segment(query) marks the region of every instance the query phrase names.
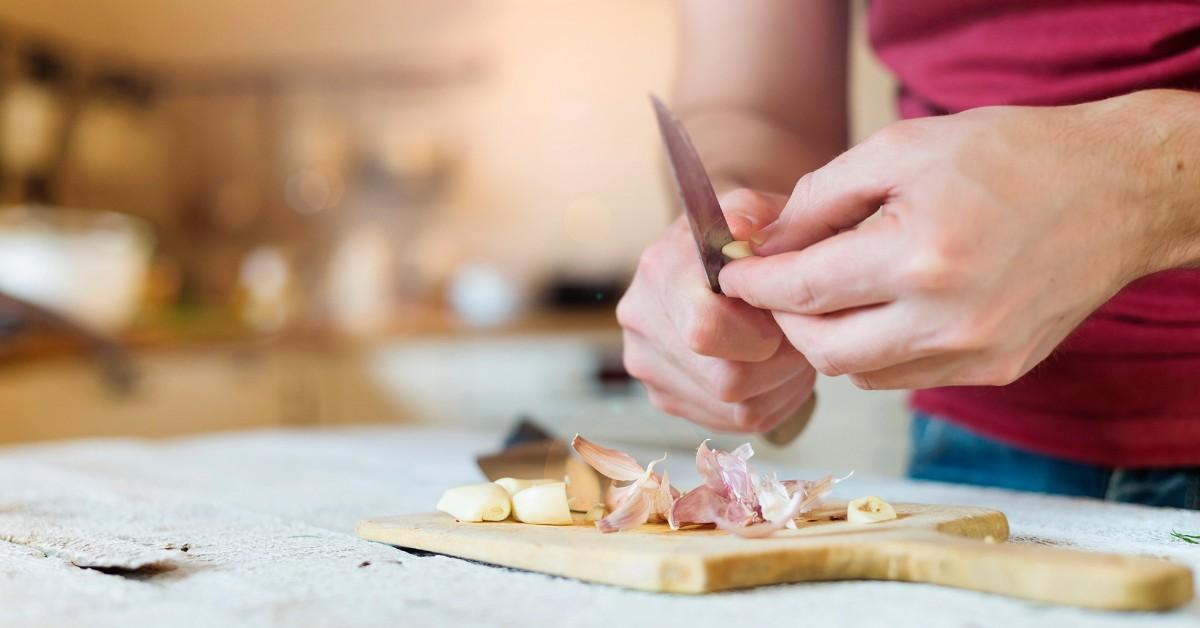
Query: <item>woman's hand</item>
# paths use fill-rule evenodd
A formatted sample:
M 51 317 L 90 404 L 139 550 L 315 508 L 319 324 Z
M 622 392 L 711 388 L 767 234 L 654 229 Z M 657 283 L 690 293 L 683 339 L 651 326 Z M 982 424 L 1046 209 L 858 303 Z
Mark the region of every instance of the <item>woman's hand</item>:
M 624 334 L 624 363 L 627 371 L 647 387 L 652 403 L 661 410 L 720 431 L 766 432 L 799 409 L 811 392 L 816 372 L 787 341 L 770 315 L 733 298 L 711 293 L 686 219 L 681 217 L 642 254 L 634 280 L 618 305 L 617 317 Z M 739 190 L 722 196 L 721 203 L 734 236 L 744 238 L 777 217 L 786 197 Z
M 1180 263 L 1179 251 L 1196 245 L 1179 237 L 1199 214 L 1200 146 L 1183 142 L 1169 125 L 1181 110 L 1156 108 L 1147 96 L 1136 95 L 1078 106 L 1053 108 L 998 107 L 893 124 L 800 180 L 779 219 L 753 236 L 757 256 L 729 263 L 720 275 L 724 293 L 771 312 L 792 345 L 824 375 L 848 375 L 861 388 L 916 388 L 950 385 L 1001 385 L 1010 383 L 1039 363 L 1087 316 L 1133 279 Z M 1186 99 L 1195 112 L 1197 95 L 1167 92 Z

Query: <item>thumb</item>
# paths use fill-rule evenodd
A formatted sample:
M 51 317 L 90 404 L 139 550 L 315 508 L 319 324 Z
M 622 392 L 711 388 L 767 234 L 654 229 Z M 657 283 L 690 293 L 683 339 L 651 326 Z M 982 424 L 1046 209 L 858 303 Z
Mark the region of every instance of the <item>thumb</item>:
M 893 187 L 887 169 L 872 146 L 860 144 L 819 169 L 809 173 L 799 180 L 777 219 L 751 236 L 750 240 L 756 255 L 764 256 L 801 249 L 855 226 L 876 212 L 892 193 Z
M 788 200 L 788 196 L 757 191 L 746 188 L 738 188 L 721 195 L 719 201 L 731 232 L 735 240 L 748 240 L 754 233 L 776 221 Z

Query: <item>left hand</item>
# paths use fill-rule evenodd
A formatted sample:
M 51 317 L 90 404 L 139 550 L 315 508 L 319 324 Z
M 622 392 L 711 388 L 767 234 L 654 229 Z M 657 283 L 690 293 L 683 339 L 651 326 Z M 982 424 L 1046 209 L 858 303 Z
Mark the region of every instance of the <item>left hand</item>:
M 789 340 L 822 374 L 849 375 L 857 386 L 870 389 L 1009 384 L 1044 359 L 1081 321 L 1133 279 L 1161 268 L 1162 207 L 1169 204 L 1176 161 L 1154 153 L 1163 143 L 1136 104 L 1114 99 L 1085 105 L 1052 108 L 992 107 L 941 117 L 896 122 L 799 181 L 780 218 L 753 237 L 757 256 L 729 263 L 720 276 L 723 292 L 771 312 Z M 1174 187 L 1183 187 L 1184 177 L 1175 177 Z

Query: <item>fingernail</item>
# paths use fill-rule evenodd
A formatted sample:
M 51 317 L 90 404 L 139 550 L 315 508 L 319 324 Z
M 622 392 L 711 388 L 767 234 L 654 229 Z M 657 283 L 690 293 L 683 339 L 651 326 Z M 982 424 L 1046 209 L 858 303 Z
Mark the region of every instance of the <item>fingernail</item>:
M 756 230 L 756 226 L 753 218 L 747 215 L 739 213 L 731 213 L 726 216 L 731 231 L 736 235 L 750 233 Z

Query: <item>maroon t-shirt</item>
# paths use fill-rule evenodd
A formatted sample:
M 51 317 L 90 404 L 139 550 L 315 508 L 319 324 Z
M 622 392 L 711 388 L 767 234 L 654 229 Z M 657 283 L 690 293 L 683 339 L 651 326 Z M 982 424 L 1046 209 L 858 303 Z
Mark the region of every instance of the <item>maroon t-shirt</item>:
M 869 21 L 870 37 L 878 55 L 900 78 L 899 108 L 903 117 L 939 115 L 987 105 L 1061 105 L 1092 101 L 1144 89 L 1167 87 L 1200 90 L 1200 1 L 1063 0 L 871 0 Z M 1002 387 L 957 387 L 922 390 L 913 394 L 912 403 L 917 410 L 941 416 L 983 434 L 1035 451 L 1084 462 L 1126 467 L 1200 465 L 1200 271 L 1174 270 L 1146 277 L 1129 285 L 1075 330 L 1048 359 L 1015 383 Z

